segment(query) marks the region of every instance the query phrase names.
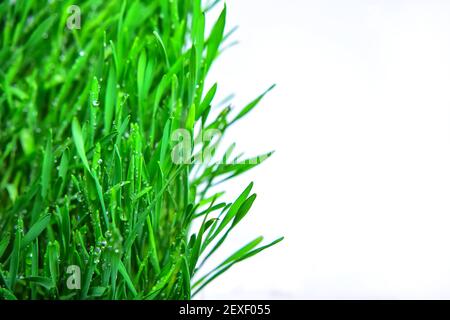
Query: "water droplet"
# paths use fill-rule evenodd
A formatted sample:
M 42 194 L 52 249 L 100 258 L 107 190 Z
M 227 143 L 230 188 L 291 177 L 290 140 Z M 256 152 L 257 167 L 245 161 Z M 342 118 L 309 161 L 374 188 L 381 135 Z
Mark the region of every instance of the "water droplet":
M 33 23 L 34 19 L 34 17 L 33 16 L 29 16 L 26 21 L 26 24 L 29 25 Z
M 79 54 L 82 58 L 85 54 L 85 51 L 81 50 L 79 53 Z

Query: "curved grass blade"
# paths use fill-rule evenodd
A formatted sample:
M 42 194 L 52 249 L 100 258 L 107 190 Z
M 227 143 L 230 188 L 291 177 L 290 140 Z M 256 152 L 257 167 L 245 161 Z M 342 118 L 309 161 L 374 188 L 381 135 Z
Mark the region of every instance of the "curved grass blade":
M 77 118 L 73 118 L 75 119 L 72 122 L 72 134 L 74 143 L 78 154 L 84 166 L 88 172 L 91 172 L 88 161 L 86 155 L 84 145 L 84 141 L 81 128 Z

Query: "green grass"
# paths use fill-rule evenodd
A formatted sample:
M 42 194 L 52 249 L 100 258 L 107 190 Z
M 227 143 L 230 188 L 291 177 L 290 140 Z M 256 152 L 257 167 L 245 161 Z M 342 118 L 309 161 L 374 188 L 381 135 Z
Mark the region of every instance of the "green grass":
M 229 106 L 214 102 L 217 86 L 205 88 L 205 78 L 229 36 L 225 29 L 226 7 L 209 33 L 205 35 L 205 17 L 215 2 L 202 8 L 199 0 L 102 1 L 94 0 L 76 1 L 81 11 L 81 28 L 69 30 L 66 25 L 72 1 L 19 0 L 0 2 L 0 251 L 0 299 L 188 299 L 235 264 L 251 257 L 281 240 L 263 244 L 262 236 L 252 240 L 211 270 L 203 270 L 203 264 L 219 249 L 230 233 L 249 211 L 256 197 L 250 183 L 232 204 L 221 201 L 222 193 L 213 193 L 214 187 L 253 168 L 271 154 L 247 160 L 231 156 L 233 145 L 225 154 L 229 162 L 223 163 L 202 157 L 207 149 L 212 155 L 223 139 L 204 140 L 200 138 L 203 132 L 219 132 L 221 137 L 230 126 L 243 117 L 257 105 L 263 95 L 234 113 Z M 75 265 L 81 272 L 79 287 L 68 287 Z M 196 137 L 190 141 L 173 139 L 180 131 Z M 181 161 L 174 160 L 181 151 Z

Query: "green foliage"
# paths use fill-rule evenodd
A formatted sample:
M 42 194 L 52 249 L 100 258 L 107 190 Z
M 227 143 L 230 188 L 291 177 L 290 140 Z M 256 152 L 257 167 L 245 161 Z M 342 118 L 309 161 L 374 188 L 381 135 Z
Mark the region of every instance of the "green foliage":
M 215 119 L 210 116 L 217 85 L 204 91 L 205 78 L 224 41 L 226 9 L 221 14 L 209 35 L 205 35 L 205 14 L 217 1 L 202 9 L 200 0 L 103 1 L 95 0 L 76 1 L 81 10 L 81 28 L 68 28 L 67 21 L 73 19 L 72 1 L 19 0 L 15 2 L 3 1 L 0 5 L 0 207 L 0 299 L 187 299 L 235 264 L 256 254 L 282 239 L 261 246 L 261 236 L 245 245 L 214 269 L 202 275 L 201 266 L 222 244 L 230 233 L 249 211 L 256 197 L 250 184 L 233 204 L 220 202 L 221 193 L 212 192 L 212 186 L 249 170 L 270 154 L 240 163 L 188 162 L 175 164 L 171 154 L 176 143 L 171 136 L 180 128 L 198 136 L 191 143 L 192 151 L 218 145 L 220 141 L 205 142 L 197 138 L 206 129 L 217 129 L 222 135 L 229 126 L 252 110 L 264 95 L 259 96 L 230 121 L 230 107 L 224 107 Z M 81 273 L 80 289 L 76 290 L 67 286 L 69 266 L 79 266 Z

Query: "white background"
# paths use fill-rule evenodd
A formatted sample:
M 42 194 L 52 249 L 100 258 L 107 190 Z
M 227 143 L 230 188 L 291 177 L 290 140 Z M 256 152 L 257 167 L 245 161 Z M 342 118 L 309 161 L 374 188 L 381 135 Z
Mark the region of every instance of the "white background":
M 278 85 L 252 114 L 229 132 L 228 142 L 238 141 L 238 149 L 252 155 L 276 149 L 273 157 L 241 178 L 222 186 L 233 199 L 250 181 L 254 181 L 258 199 L 250 212 L 217 259 L 221 260 L 239 246 L 261 234 L 269 241 L 281 235 L 286 239 L 278 246 L 236 266 L 208 286 L 198 299 L 228 298 L 233 299 L 317 299 L 365 299 L 450 298 L 450 1 L 422 0 L 228 0 L 228 29 L 239 24 L 239 28 L 232 38 L 240 43 L 224 52 L 212 70 L 210 82 L 218 81 L 220 97 L 235 93 L 235 109 L 242 107 L 273 83 Z M 217 10 L 209 16 L 210 21 L 218 14 Z

